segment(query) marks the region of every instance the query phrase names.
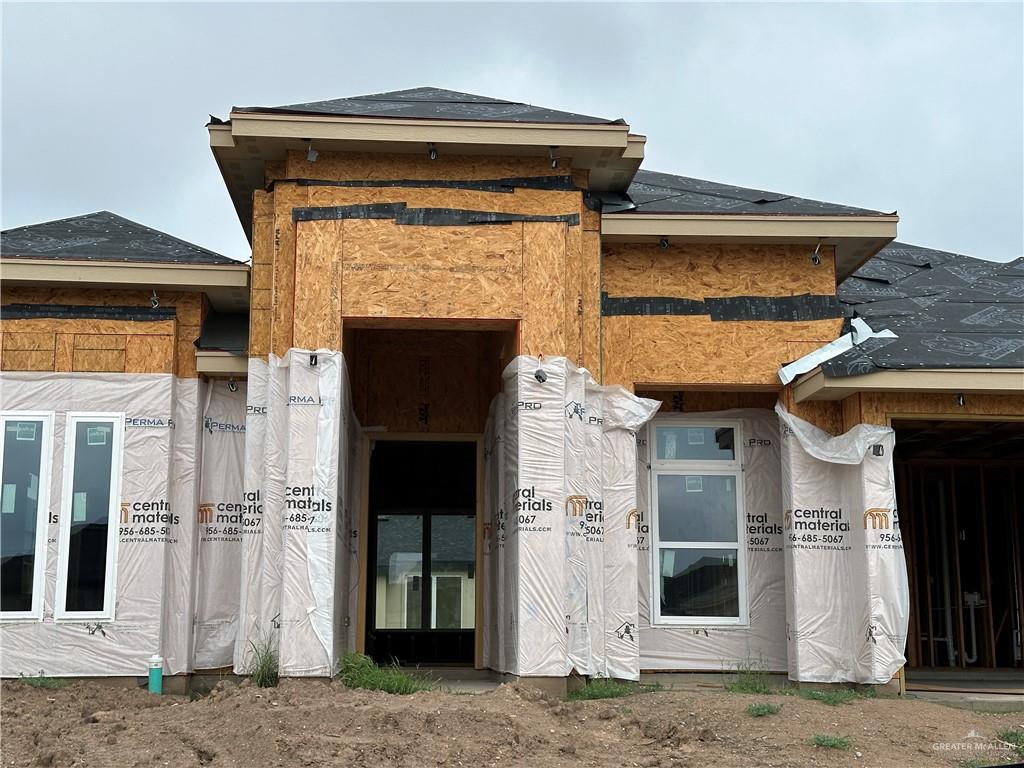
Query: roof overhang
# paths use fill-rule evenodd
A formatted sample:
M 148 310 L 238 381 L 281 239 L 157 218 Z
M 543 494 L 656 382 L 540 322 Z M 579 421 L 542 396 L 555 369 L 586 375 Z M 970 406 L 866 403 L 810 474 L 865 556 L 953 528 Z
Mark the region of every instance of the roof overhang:
M 611 213 L 602 215 L 602 240 L 608 242 L 657 242 L 666 237 L 670 243 L 709 242 L 743 244 L 806 244 L 812 248 L 819 243 L 835 247 L 837 282 L 842 281 L 895 238 L 899 218 L 895 215 L 870 216 L 848 215 L 841 216 L 791 215 L 738 215 Z
M 319 151 L 347 151 L 427 154 L 432 144 L 441 155 L 502 155 L 570 158 L 574 168 L 590 170 L 590 187 L 596 191 L 625 191 L 642 161 L 645 137 L 629 133 L 628 124 L 502 123 L 498 122 L 269 114 L 231 112 L 229 123 L 208 125 L 211 147 L 245 232 L 251 238 L 252 192 L 265 186 L 264 164 L 282 159 L 288 150 L 306 151 L 311 145 Z
M 244 355 L 214 350 L 204 350 L 196 349 L 196 356 L 197 372 L 204 375 L 216 377 L 246 378 L 248 369 L 248 358 Z
M 214 308 L 223 311 L 246 312 L 249 302 L 249 265 L 240 262 L 236 264 L 196 265 L 29 259 L 0 259 L 0 281 L 6 286 L 81 287 L 119 289 L 135 289 L 200 292 L 206 294 Z
M 858 392 L 893 392 L 1019 395 L 1024 391 L 1024 369 L 942 369 L 888 370 L 853 376 L 829 378 L 818 368 L 798 378 L 792 385 L 795 402 L 810 400 L 839 400 Z

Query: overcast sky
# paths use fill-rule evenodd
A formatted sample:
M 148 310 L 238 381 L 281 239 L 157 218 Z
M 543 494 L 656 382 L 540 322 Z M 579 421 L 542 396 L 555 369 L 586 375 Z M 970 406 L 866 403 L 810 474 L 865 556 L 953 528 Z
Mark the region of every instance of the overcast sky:
M 646 168 L 901 214 L 900 240 L 1000 261 L 1024 254 L 1024 18 L 1022 4 L 847 4 L 355 5 L 333 4 L 3 4 L 2 228 L 106 209 L 233 257 L 248 258 L 250 252 L 208 147 L 207 114 L 226 117 L 232 105 L 277 105 L 430 85 L 628 121 L 634 131 L 647 135 Z

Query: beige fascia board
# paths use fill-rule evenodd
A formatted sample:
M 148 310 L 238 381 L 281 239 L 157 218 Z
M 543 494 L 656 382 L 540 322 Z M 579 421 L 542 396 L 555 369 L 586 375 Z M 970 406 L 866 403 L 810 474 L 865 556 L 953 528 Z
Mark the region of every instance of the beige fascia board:
M 884 370 L 868 374 L 831 378 L 825 377 L 821 369 L 817 368 L 799 378 L 793 385 L 794 400 L 799 403 L 808 400 L 839 400 L 859 392 L 898 392 L 1024 395 L 1024 369 L 944 369 Z
M 236 265 L 195 265 L 18 259 L 0 259 L 0 280 L 5 284 L 35 284 L 88 285 L 114 288 L 148 286 L 199 291 L 215 287 L 232 288 L 247 288 L 249 283 L 249 265 L 240 262 Z
M 235 148 L 235 143 L 230 124 L 222 125 L 209 125 L 208 129 L 210 136 L 210 146 L 216 148 Z
M 811 241 L 845 238 L 895 238 L 898 216 L 793 216 L 771 215 L 691 215 L 626 214 L 602 214 L 602 236 L 623 238 L 642 237 L 725 238 L 745 240 L 790 239 Z
M 212 376 L 231 376 L 237 378 L 247 378 L 248 360 L 247 356 L 216 350 L 196 350 L 197 373 Z
M 473 121 L 445 121 L 347 118 L 239 113 L 231 113 L 231 136 L 324 140 L 528 146 L 591 147 L 625 150 L 628 144 L 628 125 L 584 125 L 517 123 L 488 123 Z M 211 143 L 224 141 L 219 131 L 210 130 Z

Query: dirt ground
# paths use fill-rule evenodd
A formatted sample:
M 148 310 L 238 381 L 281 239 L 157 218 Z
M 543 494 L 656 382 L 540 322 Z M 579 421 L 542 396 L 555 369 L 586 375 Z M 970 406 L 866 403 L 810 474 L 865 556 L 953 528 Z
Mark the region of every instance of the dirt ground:
M 339 683 L 287 679 L 278 688 L 264 689 L 221 681 L 210 695 L 193 701 L 186 697 L 162 696 L 82 680 L 56 690 L 36 689 L 18 682 L 4 682 L 0 702 L 0 752 L 3 766 L 172 766 L 249 767 L 258 766 L 531 766 L 781 766 L 957 766 L 966 756 L 986 765 L 1010 759 L 1010 753 L 994 749 L 991 739 L 1003 728 L 1024 728 L 1024 713 L 980 714 L 915 700 L 861 699 L 834 707 L 793 696 L 754 696 L 716 691 L 657 691 L 617 699 L 571 702 L 548 698 L 529 688 L 505 684 L 491 692 L 474 695 L 431 692 L 402 696 L 345 688 Z M 815 734 L 847 736 L 854 742 L 850 751 L 819 748 L 809 742 Z M 744 712 L 749 703 L 769 700 L 782 705 L 779 714 L 755 719 Z

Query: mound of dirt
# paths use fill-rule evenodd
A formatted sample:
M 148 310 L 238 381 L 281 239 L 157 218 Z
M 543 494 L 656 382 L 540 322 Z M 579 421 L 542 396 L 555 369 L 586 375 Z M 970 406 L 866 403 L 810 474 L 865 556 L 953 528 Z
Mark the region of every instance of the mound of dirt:
M 1024 714 L 978 714 L 915 700 L 863 699 L 835 707 L 793 696 L 752 696 L 715 691 L 657 691 L 618 699 L 572 702 L 549 698 L 528 687 L 505 684 L 490 692 L 473 695 L 427 692 L 404 696 L 348 689 L 338 683 L 289 679 L 273 690 L 221 681 L 207 697 L 194 700 L 82 681 L 54 690 L 39 690 L 17 682 L 3 683 L 0 705 L 3 766 L 154 766 L 230 768 L 316 766 L 422 767 L 427 766 L 607 766 L 780 766 L 955 766 L 967 757 L 989 765 L 1009 758 L 1010 752 L 992 741 L 1000 730 L 1024 727 Z M 851 738 L 850 750 L 823 749 L 810 743 L 816 733 Z M 755 718 L 746 713 L 747 704 L 768 700 L 782 706 L 777 715 Z

